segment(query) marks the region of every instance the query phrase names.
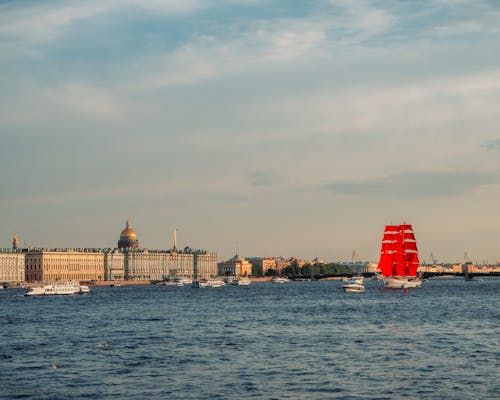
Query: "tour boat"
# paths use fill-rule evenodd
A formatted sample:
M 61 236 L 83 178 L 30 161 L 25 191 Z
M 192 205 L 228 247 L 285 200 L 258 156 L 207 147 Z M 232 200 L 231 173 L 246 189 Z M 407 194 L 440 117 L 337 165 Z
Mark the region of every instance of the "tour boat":
M 405 223 L 401 225 L 389 225 L 385 226 L 382 242 L 380 258 L 378 268 L 382 274 L 382 279 L 386 288 L 417 288 L 421 287 L 422 280 L 416 276 L 419 263 L 417 246 L 414 232 L 411 225 Z
M 90 293 L 90 288 L 85 285 L 81 285 L 77 282 L 57 282 L 53 283 L 50 283 L 43 286 L 29 288 L 25 294 L 26 296 L 45 295 L 70 295 L 86 293 Z

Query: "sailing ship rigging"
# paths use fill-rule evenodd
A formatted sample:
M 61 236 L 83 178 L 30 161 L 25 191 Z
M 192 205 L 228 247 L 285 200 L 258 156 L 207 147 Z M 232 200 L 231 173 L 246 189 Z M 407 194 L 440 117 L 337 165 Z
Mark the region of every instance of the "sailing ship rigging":
M 378 267 L 381 272 L 385 287 L 392 288 L 400 288 L 421 287 L 421 281 L 417 276 L 417 270 L 419 265 L 418 250 L 416 241 L 413 229 L 411 225 L 405 223 L 401 225 L 389 225 L 385 226 L 382 242 L 380 258 Z

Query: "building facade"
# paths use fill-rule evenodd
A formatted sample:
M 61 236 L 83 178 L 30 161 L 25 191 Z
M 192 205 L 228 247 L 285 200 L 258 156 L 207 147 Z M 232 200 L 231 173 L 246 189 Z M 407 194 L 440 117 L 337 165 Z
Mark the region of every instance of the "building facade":
M 218 272 L 220 276 L 234 276 L 238 277 L 243 276 L 248 276 L 252 274 L 252 264 L 247 260 L 243 258 L 236 254 L 233 258 L 227 261 L 219 263 L 218 267 L 219 271 Z
M 124 253 L 116 249 L 111 250 L 106 250 L 104 253 L 104 264 L 105 274 L 104 272 L 105 279 L 110 281 L 117 280 L 124 280 L 125 278 L 124 257 Z
M 2 250 L 0 253 L 0 283 L 7 282 L 21 282 L 25 281 L 25 254 L 20 252 L 13 251 L 7 250 Z
M 77 251 L 66 249 L 47 250 L 43 249 L 41 250 L 28 251 L 25 256 L 26 280 L 31 282 L 36 281 L 99 281 L 104 280 L 105 276 L 104 261 L 104 253 L 99 251 L 92 250 L 86 251 Z
M 215 252 L 211 252 L 201 251 L 198 250 L 193 252 L 194 260 L 194 277 L 201 278 L 207 278 L 219 275 L 218 274 L 217 255 Z

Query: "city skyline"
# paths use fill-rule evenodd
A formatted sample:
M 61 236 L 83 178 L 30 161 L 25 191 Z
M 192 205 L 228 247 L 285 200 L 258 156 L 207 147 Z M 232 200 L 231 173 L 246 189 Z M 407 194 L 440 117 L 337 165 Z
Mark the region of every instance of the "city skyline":
M 441 262 L 462 261 L 466 251 L 473 261 L 499 261 L 500 221 L 495 200 L 500 192 L 500 117 L 497 110 L 500 99 L 500 7 L 489 1 L 468 2 L 435 0 L 418 5 L 402 1 L 382 2 L 330 0 L 293 4 L 277 1 L 136 1 L 94 0 L 77 4 L 65 1 L 0 3 L 0 64 L 2 68 L 0 99 L 0 206 L 0 247 L 9 246 L 15 233 L 31 247 L 114 247 L 126 220 L 130 218 L 144 248 L 171 248 L 173 231 L 178 228 L 179 249 L 187 245 L 216 251 L 220 260 L 229 259 L 236 251 L 245 256 L 278 256 L 328 260 L 349 260 L 354 249 L 362 260 L 377 261 L 384 224 L 407 222 L 413 224 L 422 260 L 432 253 Z

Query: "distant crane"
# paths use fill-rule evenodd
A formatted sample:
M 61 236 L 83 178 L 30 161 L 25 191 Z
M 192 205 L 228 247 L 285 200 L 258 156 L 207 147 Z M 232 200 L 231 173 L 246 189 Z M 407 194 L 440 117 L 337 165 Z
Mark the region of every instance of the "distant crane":
M 359 256 L 356 251 L 357 250 L 353 250 L 352 252 L 352 256 L 351 259 L 352 263 L 360 263 L 362 262 Z
M 430 264 L 434 265 L 437 264 L 437 261 L 433 254 L 432 250 L 429 257 L 430 261 Z

